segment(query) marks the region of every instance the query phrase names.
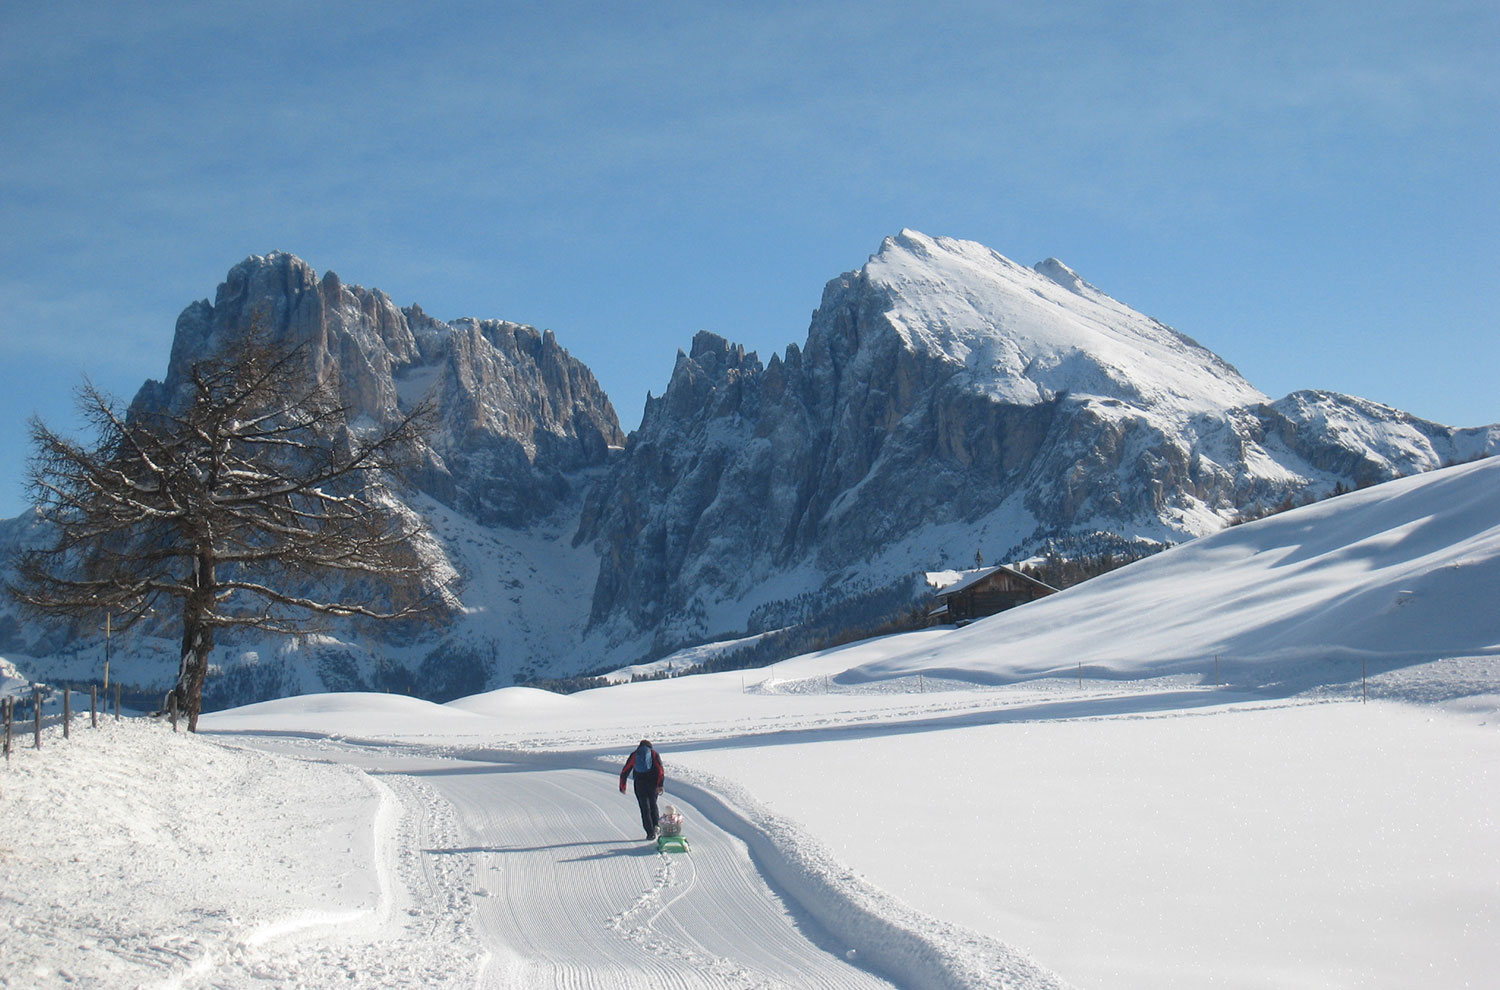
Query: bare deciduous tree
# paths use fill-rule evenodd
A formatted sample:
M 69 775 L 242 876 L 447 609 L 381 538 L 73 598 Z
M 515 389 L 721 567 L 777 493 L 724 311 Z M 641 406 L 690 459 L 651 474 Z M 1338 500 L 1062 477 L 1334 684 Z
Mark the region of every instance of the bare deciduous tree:
M 412 547 L 421 525 L 392 498 L 385 481 L 424 433 L 425 408 L 387 427 L 351 428 L 332 381 L 316 381 L 301 350 L 273 344 L 258 330 L 245 334 L 218 357 L 194 364 L 181 392 L 167 409 L 120 411 L 110 397 L 86 383 L 78 392 L 78 405 L 96 436 L 91 447 L 59 435 L 36 418 L 31 425 L 30 499 L 56 535 L 54 543 L 21 553 L 7 590 L 33 614 L 89 618 L 108 608 L 132 623 L 170 608 L 181 611 L 181 660 L 174 692 L 194 731 L 216 629 L 238 626 L 295 634 L 323 616 L 406 617 L 423 610 L 423 568 Z M 332 577 L 367 600 L 324 600 L 356 596 L 306 592 L 316 581 Z

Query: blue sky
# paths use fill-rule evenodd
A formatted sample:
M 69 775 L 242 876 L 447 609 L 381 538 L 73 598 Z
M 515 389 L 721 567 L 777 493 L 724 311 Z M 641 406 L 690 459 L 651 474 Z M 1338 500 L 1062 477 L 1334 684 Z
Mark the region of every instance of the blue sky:
M 280 249 L 440 317 L 498 317 L 547 327 L 600 377 L 628 430 L 697 329 L 711 329 L 768 355 L 802 339 L 825 280 L 856 267 L 901 227 L 980 241 L 1025 264 L 1056 255 L 1101 289 L 1200 340 L 1274 397 L 1305 386 L 1350 391 L 1453 426 L 1500 421 L 1500 340 L 1492 301 L 1499 259 L 1500 5 L 1484 2 L 762 3 L 128 3 L 10 1 L 0 21 L 0 517 L 20 512 L 28 416 L 73 430 L 70 392 L 86 376 L 127 400 L 144 379 L 163 375 L 175 317 L 245 256 Z

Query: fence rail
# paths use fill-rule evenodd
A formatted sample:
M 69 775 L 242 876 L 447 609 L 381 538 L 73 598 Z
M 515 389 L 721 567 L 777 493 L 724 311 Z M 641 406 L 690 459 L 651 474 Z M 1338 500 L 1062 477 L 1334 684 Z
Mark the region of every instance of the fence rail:
M 109 718 L 109 691 L 101 698 L 100 686 L 92 683 L 86 691 L 80 688 L 39 684 L 33 686 L 28 696 L 8 695 L 0 699 L 0 719 L 3 723 L 3 753 L 8 764 L 16 745 L 16 735 L 26 733 L 28 724 L 33 748 L 41 749 L 44 728 L 61 724 L 64 739 L 70 739 L 74 721 L 73 700 L 75 695 L 88 697 L 90 728 L 98 728 L 101 714 Z M 121 719 L 123 687 L 117 681 L 113 686 L 113 717 L 117 722 Z M 175 704 L 170 709 L 174 731 L 177 727 Z

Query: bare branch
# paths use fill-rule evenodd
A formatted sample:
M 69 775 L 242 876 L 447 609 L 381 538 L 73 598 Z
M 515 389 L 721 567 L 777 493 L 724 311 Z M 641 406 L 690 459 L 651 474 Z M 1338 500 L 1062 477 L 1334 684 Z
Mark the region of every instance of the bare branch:
M 250 626 L 276 631 L 299 628 L 292 615 L 396 619 L 418 616 L 438 597 L 412 547 L 421 530 L 417 520 L 402 517 L 382 486 L 398 474 L 431 425 L 431 407 L 424 405 L 384 427 L 362 435 L 348 427 L 349 411 L 336 401 L 336 381 L 316 379 L 302 349 L 273 346 L 262 332 L 253 329 L 215 358 L 194 364 L 175 405 L 120 413 L 112 399 L 87 382 L 77 391 L 78 409 L 95 434 L 92 444 L 73 442 L 34 420 L 28 490 L 38 513 L 57 535 L 52 545 L 21 555 L 9 592 L 31 612 L 85 618 L 107 609 L 140 618 L 172 605 L 183 624 L 183 666 L 177 689 L 194 725 L 215 628 Z M 312 581 L 362 582 L 359 600 L 310 594 Z

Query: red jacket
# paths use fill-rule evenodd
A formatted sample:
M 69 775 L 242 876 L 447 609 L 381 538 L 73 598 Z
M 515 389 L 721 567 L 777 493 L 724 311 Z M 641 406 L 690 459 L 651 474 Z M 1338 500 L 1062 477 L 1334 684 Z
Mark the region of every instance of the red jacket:
M 650 751 L 650 769 L 644 772 L 648 780 L 653 780 L 655 785 L 659 789 L 664 786 L 664 772 L 660 758 L 653 747 Z M 635 769 L 637 751 L 632 752 L 626 761 L 620 775 L 619 788 L 622 793 L 625 792 L 627 779 Z

